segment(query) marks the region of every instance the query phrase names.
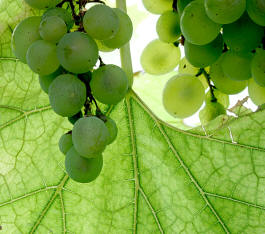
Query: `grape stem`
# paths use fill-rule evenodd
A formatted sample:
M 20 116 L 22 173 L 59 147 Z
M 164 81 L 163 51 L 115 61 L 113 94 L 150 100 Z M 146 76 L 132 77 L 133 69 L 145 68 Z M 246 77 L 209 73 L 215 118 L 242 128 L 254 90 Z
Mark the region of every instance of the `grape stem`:
M 173 0 L 173 2 L 172 7 L 174 12 L 178 12 L 177 7 L 177 0 Z

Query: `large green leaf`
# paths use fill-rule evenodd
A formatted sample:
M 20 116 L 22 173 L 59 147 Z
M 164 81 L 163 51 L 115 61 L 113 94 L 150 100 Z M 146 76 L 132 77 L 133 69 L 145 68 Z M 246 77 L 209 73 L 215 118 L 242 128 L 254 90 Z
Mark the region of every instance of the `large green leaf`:
M 27 15 L 28 9 L 20 1 L 8 0 L 0 0 L 0 127 L 0 219 L 1 233 L 75 233 L 94 234 L 109 233 L 114 234 L 141 233 L 238 233 L 261 234 L 265 233 L 265 111 L 260 111 L 214 125 L 208 129 L 200 128 L 189 131 L 180 130 L 164 123 L 155 116 L 134 92 L 130 92 L 122 103 L 105 111 L 118 122 L 119 134 L 117 141 L 108 147 L 104 155 L 104 168 L 99 178 L 91 184 L 78 184 L 68 178 L 64 170 L 64 156 L 59 152 L 57 144 L 59 137 L 72 127 L 67 121 L 53 113 L 49 105 L 47 96 L 40 90 L 37 77 L 24 65 L 13 58 L 10 47 L 10 33 L 19 19 Z M 17 18 L 8 17 L 16 12 Z

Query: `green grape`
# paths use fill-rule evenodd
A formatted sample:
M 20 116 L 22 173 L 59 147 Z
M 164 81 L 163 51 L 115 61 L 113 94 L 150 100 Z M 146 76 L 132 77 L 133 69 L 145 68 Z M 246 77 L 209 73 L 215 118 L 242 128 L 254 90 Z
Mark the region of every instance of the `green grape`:
M 67 154 L 67 153 L 73 145 L 72 139 L 72 135 L 67 133 L 67 134 L 62 135 L 59 141 L 59 148 L 61 152 L 65 155 Z
M 247 85 L 247 81 L 237 81 L 229 79 L 223 72 L 221 64 L 223 56 L 223 54 L 217 61 L 217 62 L 210 66 L 210 75 L 211 79 L 216 87 L 217 87 L 217 89 L 223 93 L 228 94 L 235 94 L 239 93 L 245 89 Z
M 70 12 L 67 10 L 63 8 L 50 8 L 43 14 L 42 18 L 43 20 L 48 17 L 53 16 L 57 16 L 61 18 L 64 21 L 67 26 L 67 30 L 69 31 L 73 26 L 74 25 L 74 21 Z
M 36 41 L 41 39 L 39 32 L 39 26 L 41 21 L 41 17 L 37 16 L 33 16 L 25 19 L 18 24 L 14 30 L 12 36 L 12 48 L 13 52 L 15 55 L 21 62 L 26 63 L 26 57 L 27 51 L 31 44 Z
M 54 73 L 44 76 L 39 76 L 39 82 L 41 87 L 44 92 L 48 94 L 49 87 L 51 83 L 52 83 L 55 78 L 61 74 L 62 74 L 63 70 L 62 67 L 59 67 Z
M 119 28 L 117 32 L 112 39 L 104 40 L 103 42 L 107 47 L 112 48 L 120 48 L 130 41 L 133 31 L 133 25 L 131 20 L 127 14 L 121 10 L 116 8 L 113 9 L 113 10 L 118 17 L 120 25 L 119 24 Z
M 185 8 L 189 3 L 193 1 L 194 0 L 178 0 L 177 3 L 177 9 L 180 16 L 181 16 Z
M 160 40 L 164 42 L 172 43 L 176 41 L 177 41 L 181 34 L 181 32 L 179 22 L 179 16 L 176 12 L 170 11 L 166 11 L 168 12 L 163 13 L 159 18 L 156 25 L 156 30 Z
M 62 1 L 63 0 L 25 0 L 26 3 L 30 6 L 34 8 L 41 9 L 49 8 L 54 7 Z
M 110 48 L 105 45 L 103 41 L 97 40 L 95 40 L 97 44 L 99 51 L 104 52 L 111 52 L 115 50 L 115 48 Z
M 246 8 L 246 0 L 205 0 L 204 3 L 207 15 L 213 21 L 220 24 L 229 24 L 235 21 L 240 18 L 243 14 Z
M 186 40 L 193 44 L 198 45 L 204 45 L 209 43 L 215 39 L 218 35 L 220 33 L 221 25 L 218 24 L 209 19 L 206 13 L 204 8 L 203 1 L 194 1 L 189 4 L 188 4 L 184 10 L 182 15 L 180 21 L 181 30 Z
M 59 76 L 51 83 L 51 84 L 49 88 L 49 97 L 52 108 L 57 114 L 66 117 L 70 117 L 76 114 L 80 111 L 86 100 L 86 85 L 75 76 L 70 74 L 64 74 Z
M 66 156 L 65 161 L 65 165 L 66 171 L 70 178 L 77 182 L 82 183 L 88 183 L 94 181 L 99 175 L 102 169 L 103 165 L 103 159 L 102 155 L 101 155 L 96 158 L 90 158 L 90 159 L 80 156 L 73 146 L 67 153 Z
M 83 114 L 81 110 L 80 112 L 79 112 L 73 116 L 69 117 L 68 118 L 69 122 L 73 124 L 73 126 L 76 122 L 78 120 L 83 117 Z
M 118 130 L 117 126 L 114 120 L 108 117 L 106 117 L 106 120 L 105 124 L 108 129 L 109 133 L 109 137 L 107 143 L 108 145 L 114 142 L 115 139 L 117 138 Z
M 265 50 L 259 49 L 257 49 L 252 61 L 251 66 L 251 70 L 252 76 L 257 83 L 261 86 L 265 86 Z
M 180 60 L 181 56 L 180 48 L 173 45 L 174 44 L 169 44 L 161 41 L 157 39 L 149 43 L 143 51 L 141 57 L 141 64 L 145 72 L 155 75 L 165 74 L 173 70 L 178 64 Z
M 248 83 L 248 91 L 250 98 L 254 104 L 259 105 L 261 105 L 265 103 L 265 87 L 259 86 L 252 78 Z
M 219 103 L 225 108 L 228 108 L 230 104 L 229 97 L 229 95 L 223 93 L 217 89 L 214 89 L 213 91 L 214 95 Z M 206 93 L 206 99 L 205 97 L 206 102 L 212 102 L 212 96 L 210 90 Z
M 200 108 L 203 103 L 205 96 L 205 90 L 202 85 L 200 81 L 195 77 L 190 75 L 185 74 L 183 75 L 178 75 L 171 78 L 167 83 L 164 89 L 163 94 L 163 104 L 167 112 L 173 116 L 179 118 L 185 118 L 190 116 L 194 114 Z
M 67 70 L 71 72 L 79 74 L 81 73 L 85 73 L 92 69 L 95 65 L 98 59 L 98 50 L 96 42 L 92 38 L 86 34 L 81 32 L 72 32 L 63 36 L 58 45 L 57 50 L 57 55 L 60 62 L 63 67 Z
M 128 79 L 126 73 L 119 67 L 115 65 L 104 65 L 92 73 L 92 79 L 90 83 L 91 89 L 92 92 L 95 98 L 102 103 L 107 104 L 116 104 L 122 100 L 125 96 L 128 90 Z
M 213 120 L 219 116 L 222 115 L 226 114 L 226 111 L 223 105 L 217 102 L 207 102 L 204 108 L 199 112 L 199 116 L 201 124 L 204 125 L 208 124 L 211 120 Z
M 263 0 L 247 0 L 247 11 L 250 18 L 257 24 L 261 26 L 265 26 L 265 1 Z
M 119 19 L 116 13 L 109 7 L 105 5 L 101 4 L 92 7 L 87 11 L 84 17 L 83 22 L 84 28 L 87 33 L 92 37 L 99 40 L 106 40 L 114 37 L 114 35 L 118 32 L 120 24 Z
M 143 4 L 146 9 L 150 12 L 154 14 L 163 14 L 163 13 L 172 9 L 172 0 L 156 0 L 155 4 L 154 1 L 155 0 L 143 0 Z
M 39 31 L 42 38 L 43 39 L 52 43 L 57 43 L 67 32 L 67 27 L 65 23 L 60 17 L 56 16 L 49 16 L 51 17 L 46 17 L 46 18 L 42 20 L 40 26 Z
M 96 117 L 84 117 L 80 119 L 74 124 L 74 125 L 72 133 L 73 144 L 77 152 L 82 156 L 88 158 L 99 157 L 104 150 L 108 142 L 110 136 L 108 129 L 105 124 L 102 120 Z
M 204 45 L 196 45 L 192 44 L 187 41 L 185 42 L 184 47 L 185 51 L 185 55 L 188 61 L 194 66 L 199 68 L 203 68 L 208 66 L 212 64 L 217 61 L 217 59 L 221 56 L 223 48 L 223 39 L 221 34 L 219 34 L 217 38 L 213 41 L 208 44 Z
M 249 18 L 247 14 L 244 14 L 240 19 L 235 22 L 231 24 L 225 25 L 223 27 L 223 37 L 226 44 L 233 50 L 237 52 L 242 51 L 249 51 L 249 52 L 258 47 L 262 40 L 262 39 L 264 32 L 264 28 L 256 24 Z
M 251 78 L 251 61 L 253 57 L 251 53 L 238 53 L 231 51 L 229 51 L 225 53 L 224 52 L 221 65 L 224 73 L 230 79 L 238 81 L 247 80 Z
M 48 75 L 54 72 L 59 68 L 60 64 L 57 57 L 56 52 L 56 45 L 53 44 L 49 42 L 47 42 L 43 40 L 38 40 L 33 43 L 29 48 L 26 55 L 27 63 L 31 70 L 40 75 Z

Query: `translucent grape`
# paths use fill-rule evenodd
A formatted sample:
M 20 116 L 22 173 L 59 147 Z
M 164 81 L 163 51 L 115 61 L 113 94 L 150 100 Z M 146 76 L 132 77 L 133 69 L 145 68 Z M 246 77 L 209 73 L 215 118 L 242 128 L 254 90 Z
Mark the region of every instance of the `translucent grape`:
M 93 94 L 96 99 L 105 104 L 115 104 L 121 101 L 125 96 L 128 90 L 128 79 L 126 73 L 119 67 L 115 65 L 105 65 L 96 70 L 92 73 L 92 79 L 90 83 L 91 89 Z
M 141 64 L 143 68 L 147 73 L 155 75 L 165 74 L 173 70 L 178 64 L 180 60 L 181 55 L 179 47 L 174 46 L 173 44 L 169 44 L 161 41 L 157 39 L 149 43 L 143 51 L 141 57 Z
M 262 40 L 262 39 L 264 32 L 264 28 L 256 24 L 249 18 L 247 14 L 244 14 L 240 19 L 235 22 L 231 24 L 225 25 L 223 27 L 223 37 L 226 44 L 233 50 L 238 52 L 241 51 L 251 51 L 257 47 L 258 47 Z
M 247 80 L 251 78 L 251 63 L 252 57 L 253 57 L 251 53 L 238 53 L 231 51 L 229 51 L 225 53 L 224 52 L 221 65 L 224 73 L 227 77 L 233 80 L 241 81 L 243 80 Z
M 98 4 L 90 8 L 86 13 L 83 20 L 83 23 L 85 31 L 92 37 L 99 40 L 106 40 L 114 37 L 114 35 L 118 32 L 120 24 L 119 19 L 117 15 L 111 8 L 107 6 L 102 4 Z
M 16 27 L 13 32 L 12 39 L 12 48 L 15 55 L 21 62 L 26 63 L 26 54 L 28 49 L 32 43 L 36 41 L 41 39 L 39 32 L 39 26 L 41 21 L 41 17 L 37 16 L 33 16 L 25 19 L 19 23 Z
M 180 118 L 185 118 L 190 116 L 194 114 L 200 108 L 203 103 L 205 96 L 204 88 L 199 80 L 195 77 L 190 75 L 185 74 L 183 75 L 179 75 L 175 76 L 168 81 L 164 89 L 163 94 L 163 103 L 165 108 L 168 113 L 175 117 Z
M 252 76 L 257 83 L 261 86 L 265 86 L 265 50 L 259 49 L 258 49 L 255 54 L 252 61 L 251 66 L 251 70 Z
M 29 5 L 34 8 L 41 9 L 49 8 L 54 7 L 62 1 L 60 0 L 25 0 L 25 2 Z
M 65 23 L 67 26 L 68 31 L 73 27 L 74 23 L 74 21 L 70 12 L 67 10 L 63 8 L 50 8 L 43 14 L 42 19 L 44 19 L 51 16 L 57 16 L 61 18 Z
M 170 11 L 166 11 L 168 12 L 163 13 L 158 20 L 156 26 L 156 30 L 160 40 L 165 42 L 172 43 L 176 41 L 177 41 L 181 34 L 180 26 L 179 21 L 179 16 L 176 12 Z
M 226 114 L 226 111 L 223 105 L 217 102 L 207 102 L 204 108 L 199 112 L 199 116 L 201 124 L 204 125 L 208 124 L 208 123 L 216 118 L 221 115 Z
M 90 159 L 82 157 L 77 152 L 73 146 L 67 153 L 66 155 L 65 162 L 65 167 L 66 171 L 70 178 L 77 182 L 82 183 L 88 183 L 94 181 L 99 175 L 102 169 L 103 165 L 103 159 L 102 155 L 99 156 L 95 158 L 90 158 Z
M 143 0 L 143 4 L 148 11 L 154 14 L 161 14 L 172 9 L 172 0 L 156 0 L 155 4 L 154 1 L 155 0 Z
M 106 40 L 103 41 L 103 42 L 107 47 L 112 48 L 120 48 L 130 41 L 133 31 L 133 25 L 131 20 L 127 14 L 121 10 L 119 9 L 114 8 L 113 10 L 118 17 L 119 19 L 119 27 L 118 31 L 113 38 Z
M 96 42 L 89 36 L 87 34 L 79 32 L 72 32 L 65 35 L 60 41 L 57 48 L 57 55 L 60 62 L 63 67 L 67 70 L 74 73 L 85 73 L 92 69 L 95 65 L 98 59 L 98 50 Z
M 102 120 L 96 117 L 86 117 L 79 119 L 75 124 L 72 133 L 73 144 L 77 152 L 82 156 L 88 158 L 99 157 L 104 150 L 107 144 L 109 139 L 109 134 L 110 136 L 108 129 Z
M 104 52 L 111 52 L 115 50 L 115 48 L 110 48 L 105 45 L 103 41 L 97 40 L 95 40 L 97 44 L 99 51 Z
M 252 78 L 248 83 L 248 91 L 250 98 L 254 104 L 259 105 L 261 105 L 265 103 L 265 87 L 259 86 Z
M 224 108 L 228 108 L 230 104 L 229 97 L 229 95 L 223 93 L 217 89 L 215 89 L 213 90 L 214 94 L 215 97 L 220 104 L 224 106 Z M 208 102 L 212 102 L 212 96 L 210 90 L 206 93 L 206 96 L 205 101 Z
M 199 68 L 203 68 L 208 66 L 212 64 L 217 61 L 217 59 L 221 56 L 223 48 L 223 39 L 221 34 L 219 34 L 219 36 L 213 41 L 208 44 L 204 45 L 196 45 L 192 44 L 187 41 L 185 42 L 184 47 L 185 51 L 185 55 L 188 61 L 194 66 Z
M 222 24 L 229 24 L 235 21 L 241 17 L 244 12 L 246 8 L 246 0 L 205 0 L 204 3 L 206 11 L 207 14 L 210 19 L 217 23 Z
M 189 3 L 193 1 L 194 0 L 178 0 L 177 3 L 177 9 L 180 16 L 181 16 L 185 8 Z
M 66 117 L 70 117 L 76 114 L 80 111 L 86 100 L 86 88 L 84 83 L 79 80 L 76 76 L 69 74 L 65 74 L 58 76 L 51 84 L 49 88 L 49 95 L 50 103 L 54 111 L 59 115 Z
M 69 122 L 73 124 L 73 126 L 76 122 L 78 120 L 83 117 L 83 114 L 81 110 L 80 112 L 79 112 L 73 116 L 69 117 L 68 118 Z
M 66 134 L 62 135 L 59 141 L 59 148 L 61 152 L 65 155 L 67 154 L 67 153 L 73 145 L 72 139 L 72 135 L 70 134 Z
M 118 131 L 117 126 L 114 120 L 108 117 L 106 117 L 106 121 L 105 124 L 108 129 L 109 133 L 109 137 L 107 143 L 108 144 L 110 144 L 114 142 L 114 141 L 117 137 Z
M 223 93 L 228 94 L 236 94 L 242 91 L 246 88 L 247 84 L 247 81 L 237 81 L 229 79 L 223 72 L 221 65 L 222 59 L 223 56 L 221 56 L 216 63 L 212 64 L 210 68 L 210 75 L 211 79 L 216 87 L 217 87 L 217 89 Z
M 26 55 L 27 63 L 31 70 L 40 75 L 48 75 L 54 72 L 59 68 L 60 64 L 57 57 L 56 52 L 56 45 L 53 44 L 49 42 L 47 42 L 43 40 L 38 40 L 33 43 L 29 48 Z
M 49 16 L 51 17 L 46 17 L 46 18 L 42 20 L 40 26 L 39 31 L 42 38 L 43 39 L 52 43 L 57 43 L 63 36 L 63 35 L 67 33 L 67 27 L 65 23 L 60 17 L 56 16 Z
M 209 19 L 207 15 L 206 14 L 205 9 L 203 3 L 203 1 L 194 1 L 187 5 L 182 14 L 180 22 L 181 30 L 186 40 L 187 40 L 191 43 L 197 45 L 204 45 L 209 43 L 215 39 L 218 35 L 220 31 L 221 27 L 222 26 L 218 24 Z
M 248 14 L 253 21 L 257 24 L 261 26 L 265 26 L 265 1 L 263 0 L 247 0 L 247 10 Z

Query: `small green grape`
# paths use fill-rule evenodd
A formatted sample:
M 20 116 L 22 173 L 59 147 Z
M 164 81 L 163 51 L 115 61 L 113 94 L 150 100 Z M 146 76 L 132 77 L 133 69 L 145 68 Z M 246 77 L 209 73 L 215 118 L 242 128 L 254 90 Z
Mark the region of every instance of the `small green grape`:
M 113 143 L 116 138 L 117 138 L 118 130 L 117 126 L 114 120 L 108 117 L 106 117 L 106 121 L 105 124 L 108 129 L 109 132 L 109 136 L 107 144 L 109 145 L 109 144 Z
M 61 152 L 65 155 L 67 154 L 67 153 L 73 145 L 72 139 L 72 135 L 70 134 L 66 134 L 62 135 L 59 141 L 59 148 Z
M 261 86 L 265 86 L 265 50 L 259 49 L 257 49 L 255 54 L 252 60 L 251 66 L 251 70 L 252 76 L 257 83 Z
M 80 111 L 86 100 L 86 87 L 84 83 L 79 80 L 76 76 L 69 74 L 64 74 L 59 76 L 51 83 L 51 84 L 49 88 L 49 97 L 52 108 L 57 114 L 66 117 L 70 117 L 76 114 Z
M 229 95 L 223 93 L 217 89 L 214 89 L 213 91 L 214 95 L 219 103 L 225 107 L 223 108 L 228 108 L 230 104 L 229 97 Z M 212 96 L 210 90 L 206 93 L 206 96 L 205 101 L 208 102 L 212 102 Z
M 99 175 L 102 169 L 103 165 L 103 159 L 102 155 L 99 156 L 95 158 L 92 158 L 88 159 L 80 156 L 73 146 L 67 153 L 66 156 L 65 161 L 65 165 L 66 171 L 70 178 L 77 182 L 82 183 L 88 183 L 94 181 Z
M 265 26 L 265 1 L 263 0 L 247 0 L 247 10 L 248 14 L 253 21 L 257 24 L 261 26 Z
M 110 48 L 105 45 L 103 41 L 97 40 L 95 40 L 96 43 L 98 47 L 99 51 L 104 52 L 111 52 L 115 50 L 115 48 Z
M 25 0 L 25 2 L 29 5 L 34 8 L 41 9 L 49 8 L 54 7 L 62 1 L 60 0 Z
M 74 125 L 72 133 L 73 144 L 77 152 L 82 156 L 88 158 L 98 157 L 104 150 L 108 142 L 110 136 L 108 129 L 102 120 L 96 117 L 84 117 L 80 119 L 74 124 Z
M 60 64 L 57 58 L 56 51 L 56 45 L 53 44 L 49 42 L 47 42 L 43 40 L 38 40 L 33 43 L 29 48 L 26 55 L 27 63 L 31 70 L 40 75 L 48 75 L 54 72 L 59 68 Z
M 212 120 L 213 120 L 219 116 L 227 113 L 223 105 L 217 102 L 206 102 L 206 106 L 199 112 L 199 117 L 202 125 L 206 125 L 207 124 Z
M 248 91 L 250 98 L 254 104 L 258 105 L 262 105 L 265 104 L 265 87 L 260 86 L 252 79 L 248 81 Z
M 78 120 L 83 117 L 83 114 L 81 110 L 80 112 L 79 112 L 73 116 L 69 117 L 68 118 L 69 122 L 73 124 L 73 126 L 76 122 Z
M 23 63 L 27 63 L 26 58 L 27 51 L 31 44 L 36 41 L 41 39 L 39 32 L 39 26 L 41 21 L 41 17 L 37 16 L 32 16 L 34 17 L 29 17 L 20 22 L 15 28 L 12 35 L 12 48 L 13 52 L 18 59 Z
M 185 8 L 189 3 L 193 1 L 194 0 L 178 0 L 177 3 L 177 9 L 180 16 L 181 16 Z
M 126 73 L 119 67 L 115 65 L 104 65 L 92 73 L 92 79 L 90 83 L 91 90 L 95 98 L 102 103 L 107 104 L 116 104 L 122 100 L 125 96 L 128 90 L 128 79 Z
M 154 14 L 161 14 L 172 9 L 172 0 L 156 0 L 155 4 L 154 1 L 155 0 L 143 0 L 143 4 L 146 9 L 150 12 Z
M 194 114 L 200 108 L 203 103 L 205 96 L 205 90 L 200 81 L 196 77 L 186 74 L 178 75 L 171 78 L 167 83 L 164 89 L 163 94 L 163 104 L 167 112 L 173 116 L 179 118 L 185 118 L 190 116 Z

